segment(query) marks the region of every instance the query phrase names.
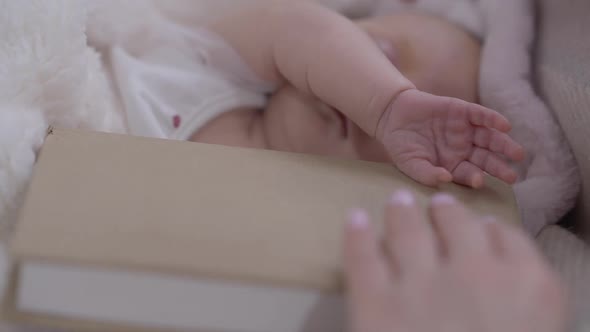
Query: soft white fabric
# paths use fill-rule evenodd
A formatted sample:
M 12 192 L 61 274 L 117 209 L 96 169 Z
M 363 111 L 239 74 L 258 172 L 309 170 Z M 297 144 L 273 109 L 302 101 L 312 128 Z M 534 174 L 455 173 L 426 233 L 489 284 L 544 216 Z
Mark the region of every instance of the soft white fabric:
M 47 128 L 46 122 L 39 109 L 32 108 L 28 109 L 17 106 L 0 106 L 0 207 L 4 207 L 4 218 L 15 218 L 15 216 L 23 195 L 25 186 L 31 176 L 37 150 L 43 142 Z M 10 223 L 0 223 L 0 234 L 8 234 Z
M 220 114 L 242 107 L 262 108 L 266 102 L 266 94 L 273 90 L 273 86 L 266 83 L 256 77 L 233 49 L 218 36 L 204 29 L 195 28 L 189 29 L 167 22 L 157 29 L 157 36 L 133 54 L 120 47 L 112 48 L 111 55 L 112 72 L 124 106 L 129 134 L 170 139 L 187 140 L 203 126 Z
M 24 1 L 0 0 L 0 232 L 8 230 L 13 223 L 16 209 L 20 206 L 23 192 L 31 176 L 36 153 L 43 141 L 48 125 L 123 132 L 121 117 L 114 110 L 113 98 L 108 87 L 108 83 L 97 53 L 87 46 L 85 33 L 86 17 L 86 4 L 81 1 L 57 0 L 28 0 Z

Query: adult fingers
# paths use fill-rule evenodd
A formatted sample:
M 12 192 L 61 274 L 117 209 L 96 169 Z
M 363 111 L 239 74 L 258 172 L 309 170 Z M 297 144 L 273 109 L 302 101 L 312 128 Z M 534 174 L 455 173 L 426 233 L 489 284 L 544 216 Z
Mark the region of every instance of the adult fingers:
M 423 212 L 417 205 L 413 195 L 410 191 L 404 190 L 398 192 L 393 195 L 386 209 L 385 218 L 385 232 L 386 246 L 393 270 L 393 273 L 401 277 L 408 276 L 411 278 L 416 275 L 421 275 L 426 273 L 430 273 L 435 266 L 438 258 L 436 239 L 431 225 Z

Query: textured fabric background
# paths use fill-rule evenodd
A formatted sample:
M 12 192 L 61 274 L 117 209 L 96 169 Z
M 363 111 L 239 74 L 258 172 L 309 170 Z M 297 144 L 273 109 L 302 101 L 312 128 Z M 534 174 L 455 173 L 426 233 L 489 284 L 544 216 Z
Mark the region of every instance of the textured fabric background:
M 575 221 L 578 225 L 585 225 L 586 232 L 590 231 L 590 193 L 588 189 L 590 185 L 590 33 L 590 0 L 539 0 L 539 33 L 536 54 L 536 65 L 537 79 L 541 93 L 550 104 L 572 146 L 582 173 L 584 186 L 578 209 L 574 215 Z
M 579 205 L 572 217 L 575 224 L 585 231 L 586 236 L 590 233 L 590 193 L 588 189 L 590 185 L 590 22 L 590 0 L 538 0 L 539 20 L 539 36 L 536 52 L 536 67 L 537 79 L 541 93 L 551 105 L 575 153 L 583 178 L 583 187 Z M 590 250 L 573 235 L 558 227 L 553 226 L 545 229 L 538 239 L 539 244 L 549 259 L 561 273 L 570 287 L 576 312 L 576 331 L 590 331 Z

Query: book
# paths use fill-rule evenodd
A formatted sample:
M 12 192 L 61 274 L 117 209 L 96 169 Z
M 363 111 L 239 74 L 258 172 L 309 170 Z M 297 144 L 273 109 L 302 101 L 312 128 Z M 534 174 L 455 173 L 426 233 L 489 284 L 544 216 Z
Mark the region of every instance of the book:
M 168 331 L 277 332 L 342 331 L 345 323 L 342 278 L 341 246 L 343 224 L 349 208 L 364 207 L 376 222 L 380 219 L 384 205 L 394 190 L 409 188 L 415 193 L 420 204 L 424 204 L 436 190 L 418 184 L 400 173 L 391 165 L 288 153 L 83 131 L 51 129 L 42 148 L 11 244 L 12 274 L 2 308 L 3 319 L 79 331 Z M 451 184 L 443 187 L 478 212 L 516 223 L 520 221 L 511 187 L 487 177 L 485 189 L 475 190 Z

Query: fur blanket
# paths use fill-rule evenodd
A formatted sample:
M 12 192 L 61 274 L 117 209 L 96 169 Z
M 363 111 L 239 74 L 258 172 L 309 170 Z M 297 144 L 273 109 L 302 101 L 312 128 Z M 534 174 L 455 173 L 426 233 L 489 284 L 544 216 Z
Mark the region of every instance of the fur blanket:
M 248 4 L 248 1 L 228 0 L 175 0 L 167 1 L 145 0 L 21 0 L 0 0 L 0 233 L 6 235 L 14 221 L 15 212 L 21 203 L 22 195 L 31 176 L 36 154 L 43 141 L 48 125 L 114 132 L 124 132 L 124 122 L 106 72 L 101 62 L 100 52 L 115 44 L 121 45 L 141 33 L 148 33 L 152 22 L 166 16 L 185 24 L 197 24 Z M 404 10 L 424 12 L 442 16 L 461 25 L 483 40 L 484 44 L 481 72 L 480 91 L 482 103 L 505 114 L 515 126 L 511 135 L 527 149 L 528 159 L 517 167 L 521 178 L 514 188 L 524 223 L 531 233 L 536 234 L 543 226 L 558 221 L 574 204 L 579 188 L 579 177 L 574 159 L 562 132 L 548 108 L 536 95 L 531 84 L 531 48 L 534 38 L 533 0 L 317 0 L 350 16 L 379 15 Z

